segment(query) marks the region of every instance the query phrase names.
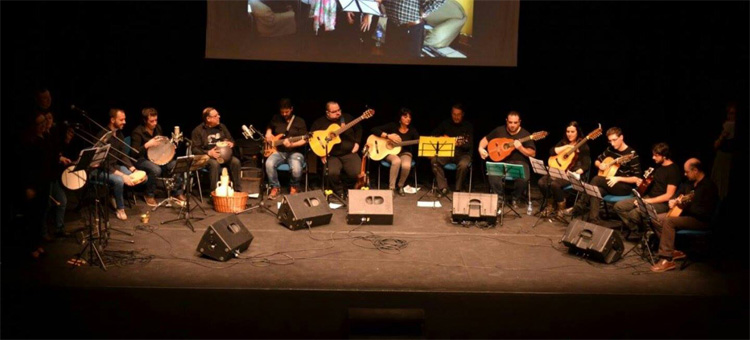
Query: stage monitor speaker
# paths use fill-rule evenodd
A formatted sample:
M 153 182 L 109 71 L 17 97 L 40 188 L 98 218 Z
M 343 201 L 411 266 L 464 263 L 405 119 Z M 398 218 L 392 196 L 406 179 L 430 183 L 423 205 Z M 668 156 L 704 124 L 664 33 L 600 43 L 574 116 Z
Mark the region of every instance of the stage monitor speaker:
M 618 261 L 623 253 L 624 247 L 622 236 L 618 231 L 576 219 L 571 221 L 565 233 L 562 238 L 562 242 L 569 248 L 569 252 L 595 259 L 595 260 L 609 264 Z
M 253 236 L 234 214 L 229 216 L 208 226 L 197 247 L 197 251 L 206 256 L 219 261 L 228 261 L 230 258 L 238 256 L 241 252 L 247 250 L 253 238 Z
M 498 211 L 498 196 L 494 194 L 455 192 L 453 195 L 453 206 L 451 218 L 453 223 L 475 222 L 480 221 L 486 222 L 491 225 L 495 225 L 497 221 Z
M 322 190 L 316 190 L 290 195 L 284 195 L 277 216 L 278 220 L 289 229 L 294 230 L 305 228 L 308 223 L 312 227 L 322 225 L 329 224 L 332 217 L 332 213 L 329 207 L 325 196 Z
M 347 224 L 364 224 L 389 225 L 393 224 L 393 190 L 348 190 L 348 205 Z

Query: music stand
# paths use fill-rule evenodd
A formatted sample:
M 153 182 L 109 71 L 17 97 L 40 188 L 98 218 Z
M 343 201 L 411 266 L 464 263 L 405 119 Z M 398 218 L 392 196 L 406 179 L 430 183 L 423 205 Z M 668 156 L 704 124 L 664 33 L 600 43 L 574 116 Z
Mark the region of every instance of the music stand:
M 108 217 L 102 203 L 98 197 L 98 192 L 89 184 L 89 192 L 94 189 L 94 204 L 93 209 L 89 209 L 87 225 L 88 229 L 88 235 L 84 237 L 84 244 L 73 263 L 79 263 L 88 248 L 88 263 L 92 265 L 96 263 L 104 270 L 107 270 L 98 248 L 101 247 L 101 239 L 102 231 L 108 222 Z M 81 150 L 78 161 L 74 167 L 74 171 L 86 170 L 90 174 L 86 176 L 91 179 L 90 172 L 99 167 L 105 159 L 110 148 L 109 143 L 108 145 Z M 96 232 L 96 238 L 94 235 L 95 230 Z M 108 174 L 106 169 L 103 170 Z M 105 179 L 105 183 L 109 182 Z M 96 222 L 96 229 L 94 225 Z
M 455 155 L 456 141 L 456 137 L 442 137 L 420 136 L 418 147 L 418 157 L 426 157 L 430 158 L 439 157 L 452 157 Z M 433 185 L 430 190 L 420 196 L 417 201 L 422 201 L 422 198 L 428 195 L 437 199 L 432 201 L 434 202 L 439 201 L 443 196 L 452 202 L 452 198 L 439 194 L 435 194 L 435 186 Z
M 164 206 L 171 207 L 173 202 L 181 206 L 187 203 L 185 202 L 181 202 L 177 199 L 171 196 L 171 192 L 174 186 L 175 175 L 184 176 L 185 173 L 190 171 L 190 168 L 193 161 L 193 158 L 186 156 L 181 156 L 176 159 L 175 164 L 170 173 L 165 176 L 167 183 L 165 184 L 167 193 L 167 198 L 160 202 L 157 206 L 152 208 L 151 211 L 156 211 L 159 207 Z
M 639 255 L 643 260 L 648 261 L 651 265 L 655 264 L 653 253 L 649 244 L 650 237 L 654 234 L 653 227 L 653 223 L 658 220 L 658 215 L 653 205 L 645 202 L 636 189 L 631 189 L 638 203 L 638 208 L 641 213 L 646 215 L 648 219 L 647 227 L 650 229 L 642 234 L 639 242 L 622 255 L 623 258 L 629 253 L 638 247 L 642 250 L 645 249 L 645 252 L 641 251 Z
M 196 207 L 190 208 L 190 202 L 191 198 L 195 200 L 191 193 L 192 190 L 185 190 L 186 200 L 185 204 L 181 208 L 177 218 L 170 220 L 161 222 L 160 224 L 164 224 L 182 220 L 184 220 L 185 224 L 195 233 L 195 229 L 190 219 L 199 221 L 205 218 L 194 217 L 190 215 L 192 210 Z M 177 173 L 183 174 L 198 170 L 201 167 L 193 166 L 194 162 L 195 156 L 184 156 L 188 161 L 183 161 L 179 170 L 177 164 L 176 164 L 172 174 Z M 191 176 L 187 176 L 186 188 L 191 188 Z M 200 208 L 204 215 L 207 215 L 202 206 L 196 200 L 195 205 Z M 188 164 L 186 169 L 184 164 Z
M 374 0 L 338 0 L 341 5 L 344 12 L 357 12 L 361 13 L 374 15 L 381 16 L 378 2 Z
M 500 223 L 502 227 L 505 213 L 504 209 L 505 207 L 505 180 L 509 175 L 515 178 L 524 178 L 525 172 L 523 165 L 517 164 L 498 162 L 486 162 L 487 174 L 489 176 L 496 176 L 501 177 L 501 192 L 498 197 L 502 197 L 500 211 L 501 216 Z M 507 207 L 520 218 L 523 217 L 511 206 Z
M 552 173 L 554 170 L 558 175 L 560 170 L 552 167 L 548 168 L 545 166 L 543 161 L 530 156 L 529 158 L 532 170 L 535 173 L 542 176 L 549 175 L 550 177 L 548 185 L 543 197 L 540 207 L 539 211 L 537 213 L 539 217 L 532 227 L 533 228 L 545 217 L 549 217 L 544 213 L 544 209 L 551 193 Z

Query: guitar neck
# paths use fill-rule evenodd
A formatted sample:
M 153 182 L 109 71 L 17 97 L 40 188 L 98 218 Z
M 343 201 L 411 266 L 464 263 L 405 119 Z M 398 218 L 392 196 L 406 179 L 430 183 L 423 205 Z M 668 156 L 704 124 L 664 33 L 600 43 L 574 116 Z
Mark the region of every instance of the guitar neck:
M 336 135 L 340 135 L 347 131 L 350 128 L 354 126 L 362 120 L 364 119 L 364 116 L 361 116 L 357 118 L 346 124 L 345 126 L 338 129 L 334 132 Z
M 573 148 L 566 152 L 565 153 L 566 156 L 573 153 L 582 146 L 588 141 L 588 138 L 583 138 L 582 140 L 575 144 Z
M 304 136 L 294 136 L 296 137 L 291 137 L 274 141 L 272 143 L 274 147 L 276 147 L 282 145 L 284 141 L 288 139 L 290 142 L 291 143 L 297 142 L 298 141 L 304 138 Z
M 418 138 L 417 140 L 403 141 L 404 142 L 393 144 L 396 146 L 407 146 L 416 144 L 420 143 L 419 142 Z

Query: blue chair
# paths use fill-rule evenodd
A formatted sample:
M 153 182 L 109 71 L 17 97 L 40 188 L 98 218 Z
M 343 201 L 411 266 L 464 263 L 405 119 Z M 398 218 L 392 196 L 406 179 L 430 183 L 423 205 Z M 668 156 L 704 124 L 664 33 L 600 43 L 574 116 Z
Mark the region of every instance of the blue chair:
M 384 167 L 389 168 L 391 167 L 391 163 L 384 159 L 380 161 L 378 169 L 378 189 L 382 188 L 381 187 L 381 168 Z M 413 159 L 412 158 L 411 166 L 414 173 L 415 188 L 419 187 L 418 186 L 418 185 L 416 163 L 417 162 Z
M 627 199 L 629 199 L 635 197 L 631 194 L 627 195 L 620 196 L 614 195 L 604 195 L 602 198 L 603 203 L 605 210 L 605 216 L 609 216 L 608 204 L 612 204 L 613 205 L 620 201 Z
M 469 191 L 470 193 L 472 189 L 473 169 L 473 162 L 470 162 L 468 167 L 469 173 Z M 456 171 L 457 169 L 457 164 L 455 163 L 448 163 L 443 166 L 444 171 L 445 170 Z M 436 181 L 433 177 L 432 189 L 434 190 L 435 188 L 436 183 L 434 182 Z
M 716 207 L 709 223 L 709 228 L 700 230 L 682 229 L 676 231 L 675 244 L 679 238 L 682 242 L 688 240 L 695 241 L 703 241 L 702 246 L 713 238 L 714 230 L 719 223 L 722 201 L 718 201 Z M 689 257 L 680 265 L 680 270 L 686 268 L 693 258 Z M 699 250 L 695 247 L 691 247 L 691 250 Z M 706 250 L 704 248 L 700 250 Z
M 287 163 L 283 163 L 276 167 L 277 171 L 289 172 L 291 176 L 291 168 L 289 164 Z M 305 192 L 308 191 L 308 176 L 307 165 L 306 161 L 303 160 L 303 170 L 305 179 Z M 263 170 L 265 171 L 265 167 Z

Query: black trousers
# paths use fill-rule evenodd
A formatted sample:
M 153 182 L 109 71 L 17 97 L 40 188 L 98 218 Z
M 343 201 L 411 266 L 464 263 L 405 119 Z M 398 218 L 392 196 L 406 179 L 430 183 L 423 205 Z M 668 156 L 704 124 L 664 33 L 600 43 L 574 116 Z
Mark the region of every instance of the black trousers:
M 328 180 L 330 184 L 330 188 L 339 195 L 344 194 L 344 184 L 341 175 L 342 169 L 349 179 L 356 179 L 360 171 L 361 159 L 357 153 L 350 153 L 342 156 L 330 156 L 327 158 L 328 166 Z

